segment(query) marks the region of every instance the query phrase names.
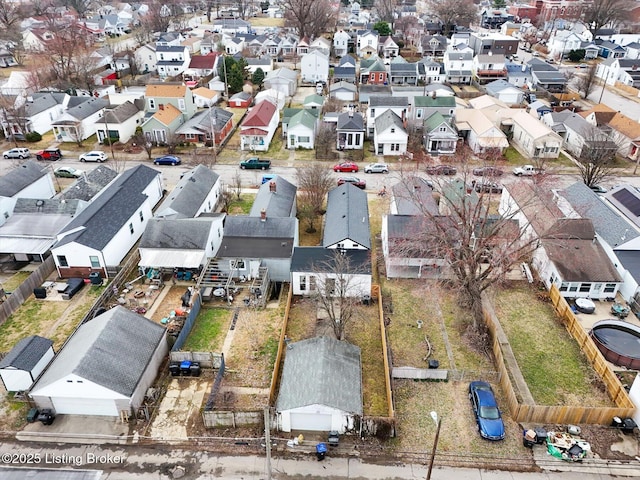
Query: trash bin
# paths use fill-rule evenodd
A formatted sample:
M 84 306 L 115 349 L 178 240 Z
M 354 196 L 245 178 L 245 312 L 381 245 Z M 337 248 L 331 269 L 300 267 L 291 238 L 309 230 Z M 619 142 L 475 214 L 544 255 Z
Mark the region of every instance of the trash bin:
M 185 360 L 180 363 L 180 374 L 185 376 L 189 376 L 191 372 L 191 366 L 192 362 L 191 361 Z
M 38 408 L 31 408 L 28 413 L 27 416 L 27 422 L 30 423 L 34 423 L 38 418 L 40 412 L 39 412 Z
M 89 275 L 89 279 L 92 285 L 99 286 L 103 284 L 103 280 L 100 273 L 98 272 L 91 272 Z
M 372 302 L 371 296 L 369 295 L 364 295 L 362 298 L 362 304 L 365 305 L 370 305 Z
M 544 428 L 538 427 L 534 429 L 534 431 L 536 436 L 536 440 L 535 438 L 537 444 L 544 444 L 547 438 L 547 432 Z
M 435 369 L 439 368 L 439 361 L 435 359 L 429 359 L 428 362 L 428 368 L 431 369 Z
M 328 443 L 330 447 L 337 447 L 339 444 L 339 433 L 336 431 L 331 431 L 329 434 L 328 439 Z
M 43 409 L 39 414 L 37 418 L 37 420 L 41 422 L 45 425 L 51 425 L 55 419 L 55 415 L 51 409 Z
M 316 456 L 318 461 L 322 461 L 325 458 L 327 450 L 327 444 L 325 443 L 318 443 L 316 446 Z
M 169 370 L 172 376 L 179 376 L 180 374 L 180 363 L 178 362 L 170 362 L 169 366 Z
M 38 287 L 37 287 L 33 289 L 33 292 L 36 299 L 44 299 L 47 297 L 47 293 L 46 288 Z
M 190 375 L 194 377 L 199 377 L 201 373 L 201 367 L 199 363 L 200 362 L 193 362 L 190 367 Z

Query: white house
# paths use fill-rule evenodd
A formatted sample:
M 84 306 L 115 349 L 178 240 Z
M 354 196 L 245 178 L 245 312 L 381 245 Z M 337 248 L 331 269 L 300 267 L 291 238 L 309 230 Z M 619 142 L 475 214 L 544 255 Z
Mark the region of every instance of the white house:
M 569 30 L 558 30 L 548 42 L 549 55 L 551 58 L 558 59 L 565 56 L 572 50 L 576 50 L 580 49 L 583 41 L 577 34 Z
M 444 53 L 444 66 L 446 74 L 447 82 L 454 84 L 470 84 L 473 75 L 472 68 L 473 59 L 474 55 L 473 51 L 470 47 L 462 48 L 453 47 Z
M 301 78 L 303 83 L 327 82 L 329 74 L 329 57 L 318 50 L 313 50 L 303 56 L 300 62 L 301 74 Z
M 357 94 L 357 86 L 349 82 L 343 81 L 332 83 L 329 87 L 330 93 L 330 97 L 335 98 L 339 100 L 348 102 L 355 101 Z
M 519 88 L 513 85 L 509 82 L 503 79 L 499 79 L 489 83 L 486 86 L 486 90 L 487 94 L 496 98 L 508 105 L 521 105 L 524 98 L 524 92 Z
M 398 156 L 403 154 L 407 151 L 408 135 L 401 118 L 391 110 L 387 110 L 375 119 L 374 136 L 374 150 L 377 155 L 391 155 Z
M 156 45 L 156 64 L 158 75 L 162 78 L 176 76 L 184 72 L 188 67 L 190 63 L 191 57 L 189 50 L 186 46 L 160 46 Z
M 135 134 L 137 128 L 143 123 L 144 115 L 144 100 L 139 100 L 134 103 L 128 101 L 110 108 L 105 108 L 103 117 L 96 122 L 96 132 L 98 140 L 102 145 L 107 137 L 114 141 L 118 141 L 122 143 L 127 143 Z
M 284 67 L 268 72 L 264 80 L 265 89 L 274 89 L 280 92 L 285 96 L 292 96 L 295 92 L 297 88 L 297 73 L 294 71 Z
M 371 95 L 369 99 L 366 118 L 367 118 L 367 134 L 369 137 L 373 136 L 376 118 L 388 110 L 393 111 L 403 122 L 408 118 L 409 106 L 409 101 L 407 96 L 393 96 Z
M 35 335 L 21 339 L 0 362 L 0 378 L 7 392 L 18 392 L 28 390 L 36 379 L 54 357 L 53 343 L 51 340 Z
M 350 36 L 346 31 L 340 30 L 334 34 L 333 39 L 333 45 L 334 55 L 337 57 L 342 57 L 348 53 L 348 45 L 350 40 Z
M 175 187 L 158 207 L 155 212 L 154 217 L 172 219 L 195 218 L 205 213 L 211 213 L 215 210 L 221 197 L 222 187 L 219 174 L 203 165 L 199 165 L 182 174 Z
M 315 50 L 320 52 L 327 56 L 331 55 L 330 54 L 332 44 L 330 40 L 327 39 L 322 36 L 317 36 L 310 44 L 310 49 L 311 51 Z
M 455 118 L 456 118 L 455 125 L 458 132 L 460 132 L 467 143 L 474 153 L 481 153 L 488 150 L 498 149 L 501 151 L 505 149 L 510 145 L 504 132 L 499 128 L 495 126 L 492 122 L 481 110 L 473 108 L 457 108 Z
M 377 32 L 369 30 L 362 30 L 357 32 L 356 47 L 356 55 L 359 57 L 367 57 L 375 54 L 377 55 L 378 50 L 379 36 Z
M 517 144 L 530 158 L 558 158 L 562 145 L 562 138 L 550 128 L 540 121 L 527 113 L 523 110 L 512 117 L 513 123 L 513 142 Z
M 109 269 L 120 265 L 126 255 L 140 238 L 152 214 L 152 210 L 163 196 L 162 173 L 144 165 L 139 165 L 122 173 L 58 234 L 58 240 L 51 250 L 59 276 L 63 278 L 76 277 L 86 277 L 92 272 L 98 272 L 105 278 Z
M 29 395 L 39 409 L 50 408 L 57 414 L 119 417 L 123 411 L 127 415 L 135 414 L 143 402 L 148 389 L 153 383 L 160 367 L 168 352 L 166 328 L 121 306 L 116 306 L 80 326 L 72 335 L 34 386 Z
M 361 113 L 350 111 L 348 112 L 339 114 L 337 120 L 337 126 L 336 130 L 337 136 L 337 149 L 342 150 L 363 149 L 365 134 L 364 120 Z
M 287 131 L 287 149 L 294 149 L 301 148 L 306 149 L 313 149 L 315 144 L 315 138 L 317 123 L 316 117 L 307 110 L 303 109 L 291 117 L 288 124 Z
M 11 169 L 7 168 L 6 173 L 0 177 L 0 198 L 4 197 L 14 199 L 20 198 L 41 199 L 48 199 L 52 198 L 56 195 L 56 191 L 52 177 L 48 168 L 35 160 L 28 160 Z
M 282 372 L 282 378 L 276 405 L 278 427 L 280 431 L 289 432 L 293 430 L 318 431 L 328 432 L 333 431 L 343 434 L 356 428 L 357 423 L 363 412 L 362 401 L 362 368 L 360 354 L 360 347 L 328 337 L 316 337 L 289 344 Z
M 275 104 L 268 100 L 262 100 L 249 110 L 240 127 L 240 134 L 241 150 L 260 151 L 267 151 L 277 128 L 279 121 L 279 114 Z
M 204 87 L 200 87 L 193 89 L 193 99 L 196 107 L 201 108 L 205 108 L 210 107 L 216 104 L 220 99 L 220 93 L 222 92 L 212 90 L 208 88 Z
M 138 48 L 135 52 L 135 60 L 137 65 L 142 73 L 149 73 L 157 71 L 157 64 L 156 47 L 154 43 L 149 43 Z
M 54 121 L 52 122 L 53 132 L 57 141 L 70 142 L 78 142 L 87 139 L 96 133 L 98 121 L 102 119 L 103 115 L 103 110 L 108 104 L 107 100 L 100 98 L 88 98 L 86 101 L 68 109 Z

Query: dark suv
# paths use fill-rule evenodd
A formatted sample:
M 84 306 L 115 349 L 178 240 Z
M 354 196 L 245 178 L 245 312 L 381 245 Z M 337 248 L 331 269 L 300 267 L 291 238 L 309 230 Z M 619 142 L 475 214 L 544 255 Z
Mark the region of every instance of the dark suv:
M 57 148 L 52 148 L 48 149 L 42 150 L 36 153 L 36 160 L 44 160 L 57 161 L 63 156 L 61 150 Z

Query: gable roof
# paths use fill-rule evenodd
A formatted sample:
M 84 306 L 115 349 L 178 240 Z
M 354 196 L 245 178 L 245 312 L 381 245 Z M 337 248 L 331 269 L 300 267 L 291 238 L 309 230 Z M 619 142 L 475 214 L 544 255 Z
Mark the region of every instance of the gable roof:
M 331 190 L 328 195 L 322 246 L 328 247 L 348 239 L 354 241 L 369 250 L 371 246 L 368 205 L 366 192 L 350 184 L 346 183 Z
M 264 80 L 271 80 L 275 78 L 284 78 L 291 81 L 297 81 L 297 72 L 294 71 L 285 67 L 282 67 L 268 72 Z
M 631 139 L 631 140 L 635 140 L 640 139 L 640 123 L 619 112 L 617 112 L 611 119 L 608 123 L 609 126 L 618 132 Z
M 340 90 L 347 90 L 352 92 L 356 92 L 357 91 L 357 87 L 353 84 L 348 82 L 343 81 L 339 81 L 330 85 L 330 92 L 334 92 Z
M 597 126 L 601 126 L 608 123 L 615 115 L 618 112 L 604 104 L 601 103 L 596 105 L 589 110 L 583 111 L 578 114 L 586 118 L 593 113 L 594 114 Z
M 104 165 L 100 165 L 86 173 L 80 178 L 76 180 L 73 184 L 62 192 L 60 198 L 67 200 L 76 199 L 89 201 L 115 178 L 118 176 L 117 172 Z
M 218 107 L 213 107 L 197 112 L 194 116 L 188 120 L 176 130 L 176 134 L 196 134 L 196 135 L 205 133 L 210 136 L 212 126 L 216 133 L 221 132 L 232 118 L 233 114 L 228 111 Z
M 485 87 L 487 91 L 490 95 L 497 95 L 505 90 L 515 90 L 521 92 L 522 90 L 503 79 L 499 79 L 492 82 L 488 83 Z
M 294 217 L 268 217 L 263 221 L 260 217 L 244 216 L 226 216 L 225 221 L 223 238 L 217 254 L 220 257 L 253 258 L 273 258 L 290 259 L 293 251 L 299 221 Z
M 304 98 L 303 105 L 317 104 L 322 105 L 323 105 L 324 101 L 324 97 L 320 95 L 316 94 L 312 94 L 310 95 L 309 95 Z
M 154 113 L 152 117 L 164 125 L 167 126 L 177 119 L 177 118 L 182 116 L 182 112 L 176 107 L 173 104 L 170 103 L 163 105 L 163 107 Z
M 249 111 L 242 123 L 242 127 L 263 127 L 268 125 L 276 112 L 276 105 L 266 99 L 261 101 Z
M 316 122 L 316 118 L 307 110 L 303 109 L 292 116 L 289 121 L 288 128 L 290 129 L 296 126 L 301 125 L 307 128 L 307 129 L 314 130 Z
M 53 343 L 51 340 L 35 335 L 26 337 L 17 342 L 13 348 L 9 352 L 0 362 L 0 369 L 10 367 L 20 370 L 27 371 L 31 371 L 42 358 L 47 351 L 53 347 Z
M 413 216 L 426 214 L 437 215 L 439 211 L 438 204 L 433 195 L 433 188 L 428 185 L 425 180 L 419 177 L 410 177 L 404 181 L 396 183 L 392 188 L 393 200 L 397 214 Z
M 0 196 L 8 197 L 12 197 L 27 187 L 48 174 L 48 169 L 37 162 L 33 160 L 28 160 L 0 177 Z
M 376 117 L 374 121 L 376 132 L 382 132 L 386 130 L 391 127 L 395 127 L 405 132 L 404 126 L 402 120 L 396 113 L 391 110 L 385 110 L 382 115 Z
M 115 180 L 81 212 L 61 231 L 60 235 L 68 234 L 57 242 L 54 248 L 71 242 L 75 242 L 93 249 L 100 250 L 110 242 L 116 234 L 136 211 L 149 198 L 142 192 L 155 178 L 159 176 L 160 172 L 144 165 L 139 165 L 124 172 Z
M 279 411 L 318 404 L 323 405 L 353 414 L 361 415 L 363 411 L 362 402 L 362 370 L 359 347 L 346 342 L 327 337 L 317 337 L 289 344 L 283 368 L 281 383 L 276 408 Z
M 415 96 L 414 99 L 414 107 L 449 107 L 456 108 L 456 101 L 455 97 L 451 96 Z
M 151 84 L 146 86 L 145 94 L 145 98 L 154 97 L 179 98 L 184 98 L 186 93 L 187 87 L 183 85 Z
M 340 250 L 324 248 L 320 246 L 315 247 L 295 247 L 291 259 L 291 272 L 311 272 L 341 274 L 348 274 L 371 275 L 371 250 L 348 249 Z M 336 262 L 336 255 L 344 255 L 347 259 L 347 261 Z
M 206 250 L 214 218 L 210 217 L 188 218 L 154 218 L 150 219 L 141 238 L 139 248 L 149 248 L 179 250 Z
M 66 93 L 48 92 L 37 92 L 31 95 L 32 101 L 27 101 L 25 105 L 25 116 L 32 116 L 45 111 L 57 105 L 62 105 L 67 94 Z
M 214 187 L 220 176 L 216 173 L 203 165 L 198 165 L 191 170 L 183 174 L 182 178 L 178 182 L 174 188 L 156 210 L 155 215 L 159 217 L 186 218 L 194 218 L 198 210 L 201 206 Z
M 215 65 L 217 58 L 217 52 L 213 52 L 207 55 L 198 55 L 192 56 L 189 65 L 189 69 L 212 69 Z
M 553 201 L 547 191 L 539 191 L 538 187 L 527 182 L 525 183 L 518 183 L 510 185 L 508 189 L 510 195 L 516 202 L 520 210 L 536 233 L 540 237 L 550 230 L 557 220 L 564 217 L 563 213 Z
M 382 107 L 407 107 L 409 103 L 408 97 L 404 96 L 391 96 L 371 95 L 369 98 L 369 107 L 373 108 Z
M 63 124 L 68 121 L 63 118 L 69 116 L 78 120 L 82 120 L 89 117 L 109 105 L 108 101 L 102 98 L 98 98 L 92 97 L 73 107 L 69 108 L 64 112 L 64 117 L 60 119 L 60 120 L 52 122 L 52 125 Z
M 37 395 L 37 391 L 71 374 L 90 381 L 127 397 L 133 394 L 151 359 L 160 342 L 164 340 L 165 328 L 121 306 L 116 306 L 80 326 L 70 338 L 32 389 L 32 394 Z
M 358 112 L 350 113 L 346 112 L 338 114 L 337 123 L 337 130 L 343 130 L 356 131 L 360 132 L 364 131 L 364 120 L 362 115 Z
M 262 184 L 259 189 L 250 211 L 249 216 L 256 217 L 260 217 L 262 210 L 266 210 L 267 218 L 278 217 L 288 217 L 292 215 L 296 201 L 297 187 L 278 174 L 273 179 Z M 275 191 L 271 190 L 271 183 L 275 183 Z
M 444 123 L 452 130 L 454 130 L 450 123 L 441 113 L 436 111 L 425 120 L 423 125 L 426 132 L 430 132 Z
M 109 109 L 105 109 L 103 118 L 96 121 L 96 123 L 104 125 L 106 123 L 119 124 L 139 113 L 142 109 L 135 104 L 128 100 L 126 102 Z

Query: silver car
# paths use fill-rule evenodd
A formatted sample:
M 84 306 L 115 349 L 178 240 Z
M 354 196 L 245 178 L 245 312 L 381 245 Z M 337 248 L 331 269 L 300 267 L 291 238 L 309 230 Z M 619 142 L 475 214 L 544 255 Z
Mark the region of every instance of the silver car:
M 3 152 L 3 157 L 6 159 L 13 158 L 17 158 L 21 159 L 30 158 L 31 156 L 30 152 L 28 148 L 14 148 L 7 151 Z
M 367 165 L 366 165 L 364 169 L 365 174 L 366 173 L 388 173 L 389 169 L 388 164 L 384 163 L 371 163 Z

